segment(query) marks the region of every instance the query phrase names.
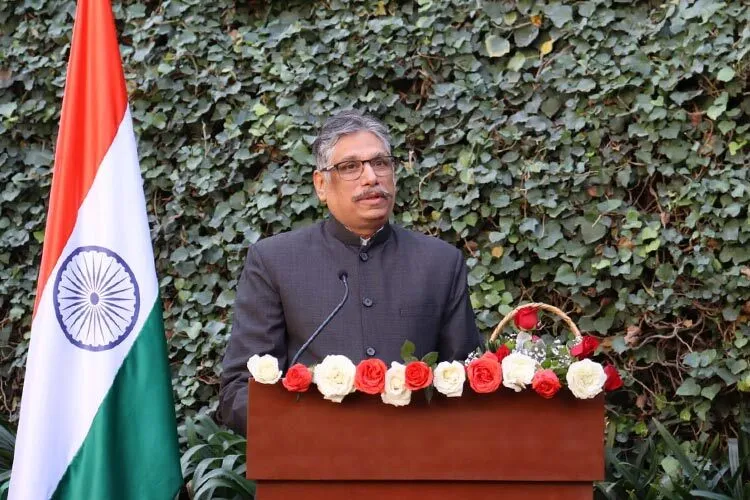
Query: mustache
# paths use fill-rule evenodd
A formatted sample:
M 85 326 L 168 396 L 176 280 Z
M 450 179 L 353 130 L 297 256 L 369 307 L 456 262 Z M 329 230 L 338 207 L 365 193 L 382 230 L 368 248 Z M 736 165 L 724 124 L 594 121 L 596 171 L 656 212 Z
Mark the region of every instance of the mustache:
M 354 196 L 352 199 L 355 202 L 374 196 L 379 196 L 387 200 L 392 198 L 393 194 L 389 192 L 385 189 L 381 187 L 375 187 L 366 190 L 359 194 Z

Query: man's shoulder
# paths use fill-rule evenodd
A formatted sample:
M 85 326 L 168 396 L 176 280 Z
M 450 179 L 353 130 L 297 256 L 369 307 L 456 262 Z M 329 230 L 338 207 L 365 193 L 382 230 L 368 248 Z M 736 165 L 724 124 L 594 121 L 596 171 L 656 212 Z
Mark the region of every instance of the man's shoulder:
M 299 248 L 299 246 L 309 242 L 321 233 L 323 221 L 311 224 L 310 225 L 276 234 L 262 239 L 252 245 L 256 250 L 265 254 L 292 248 Z
M 444 258 L 454 258 L 461 253 L 459 249 L 447 242 L 437 237 L 394 225 L 393 228 L 397 237 L 408 246 L 430 254 L 435 254 Z

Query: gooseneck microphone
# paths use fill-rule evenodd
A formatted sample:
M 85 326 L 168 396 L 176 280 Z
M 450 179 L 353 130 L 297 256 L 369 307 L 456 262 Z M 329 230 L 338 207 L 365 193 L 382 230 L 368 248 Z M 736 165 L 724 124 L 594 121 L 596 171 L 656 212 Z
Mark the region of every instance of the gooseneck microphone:
M 341 301 L 329 315 L 318 327 L 296 353 L 290 362 L 289 367 L 293 366 L 297 361 L 300 356 L 308 347 L 320 333 L 330 322 L 343 306 L 348 297 L 349 293 L 348 283 L 347 281 L 348 275 L 346 271 L 340 270 L 338 273 L 338 277 L 343 283 L 345 288 L 344 295 Z

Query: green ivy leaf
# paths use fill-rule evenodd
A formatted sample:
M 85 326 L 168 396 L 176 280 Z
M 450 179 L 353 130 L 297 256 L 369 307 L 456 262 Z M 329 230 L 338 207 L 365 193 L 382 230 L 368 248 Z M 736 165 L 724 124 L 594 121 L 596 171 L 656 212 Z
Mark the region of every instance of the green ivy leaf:
M 270 111 L 267 107 L 260 103 L 256 103 L 253 107 L 252 109 L 256 116 L 261 117 L 265 115 Z
M 17 108 L 17 103 L 13 102 L 7 102 L 0 104 L 0 116 L 5 117 L 10 117 Z
M 492 57 L 501 57 L 509 53 L 510 49 L 510 44 L 508 40 L 504 38 L 493 35 L 490 35 L 485 38 L 485 46 L 488 54 Z
M 715 120 L 726 111 L 728 100 L 728 96 L 727 92 L 722 92 L 719 97 L 715 99 L 711 107 L 707 110 L 706 114 L 710 119 Z
M 515 45 L 518 47 L 526 47 L 530 45 L 537 37 L 539 33 L 539 29 L 535 26 L 530 24 L 515 30 L 513 34 Z
M 721 389 L 722 385 L 718 383 L 716 383 L 709 386 L 702 388 L 700 395 L 710 400 L 714 399 Z
M 185 247 L 179 247 L 172 253 L 171 257 L 171 261 L 176 263 L 186 261 L 190 255 Z
M 545 7 L 544 12 L 550 19 L 556 28 L 561 28 L 568 22 L 572 20 L 573 10 L 571 6 L 556 2 Z
M 185 333 L 187 334 L 190 339 L 196 339 L 199 335 L 201 331 L 203 326 L 201 322 L 195 321 L 196 322 L 191 322 L 189 326 L 185 329 Z
M 437 364 L 439 354 L 438 353 L 438 352 L 433 351 L 424 355 L 421 361 L 432 367 L 433 366 Z
M 223 322 L 211 320 L 203 327 L 202 331 L 203 331 L 213 336 L 215 336 L 226 328 L 226 324 Z
M 683 363 L 688 366 L 693 368 L 697 368 L 700 364 L 701 356 L 699 352 L 692 352 L 688 354 L 683 358 Z
M 701 386 L 692 378 L 687 378 L 676 391 L 676 395 L 681 396 L 696 396 L 700 395 L 701 391 Z
M 562 264 L 558 269 L 555 276 L 555 281 L 563 285 L 571 286 L 577 284 L 577 276 L 575 272 L 569 264 Z
M 607 233 L 607 228 L 603 223 L 599 222 L 592 223 L 588 221 L 583 221 L 580 226 L 581 232 L 583 239 L 586 244 L 590 244 L 599 240 Z
M 400 354 L 405 363 L 413 359 L 416 348 L 415 344 L 409 340 L 405 340 L 401 348 Z
M 732 80 L 735 76 L 735 72 L 732 68 L 728 67 L 723 67 L 717 75 L 717 79 L 722 82 L 728 82 Z
M 507 65 L 507 68 L 512 71 L 519 71 L 523 66 L 526 59 L 523 53 L 517 52 L 510 60 Z
M 475 184 L 474 172 L 471 168 L 467 168 L 460 171 L 459 178 L 462 183 L 466 184 L 471 185 Z

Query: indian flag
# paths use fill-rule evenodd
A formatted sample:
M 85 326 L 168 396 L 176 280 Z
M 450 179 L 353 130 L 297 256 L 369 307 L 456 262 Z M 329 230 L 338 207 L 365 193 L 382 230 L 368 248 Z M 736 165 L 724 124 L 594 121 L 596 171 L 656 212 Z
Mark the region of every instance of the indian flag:
M 44 243 L 9 494 L 11 499 L 174 499 L 182 483 L 171 382 L 143 188 L 112 11 L 108 0 L 79 0 L 77 8 L 59 131 Z

